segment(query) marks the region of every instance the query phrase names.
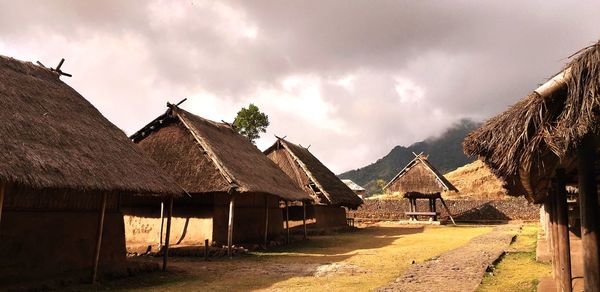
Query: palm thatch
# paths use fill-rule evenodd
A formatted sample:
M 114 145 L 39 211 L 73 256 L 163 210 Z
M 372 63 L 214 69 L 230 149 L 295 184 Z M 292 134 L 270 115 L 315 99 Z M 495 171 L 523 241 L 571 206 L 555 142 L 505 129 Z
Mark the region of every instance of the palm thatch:
M 174 194 L 182 192 L 175 182 L 159 169 L 158 165 L 143 154 L 126 136 L 122 131 L 112 124 L 95 108 L 77 92 L 59 79 L 57 74 L 43 67 L 6 57 L 0 55 L 0 97 L 2 106 L 0 110 L 0 148 L 0 181 L 28 186 L 40 189 L 70 189 L 84 191 L 109 191 L 142 194 Z
M 136 143 L 157 162 L 164 169 L 169 172 L 186 191 L 193 194 L 222 193 L 229 193 L 233 191 L 240 193 L 256 193 L 269 194 L 293 201 L 307 201 L 312 199 L 300 189 L 270 160 L 246 138 L 239 134 L 228 124 L 211 121 L 192 114 L 174 105 L 168 104 L 169 110 L 130 137 Z
M 579 145 L 585 135 L 598 133 L 600 124 L 598 118 L 600 107 L 600 42 L 579 52 L 556 77 L 561 77 L 549 94 L 540 95 L 539 88 L 501 114 L 489 120 L 480 128 L 469 134 L 463 144 L 466 155 L 478 155 L 496 174 L 505 179 L 511 189 L 510 193 L 527 194 L 529 199 L 537 202 L 543 199 L 549 183 L 549 178 L 561 163 L 564 167 L 572 158 L 572 153 Z
M 263 152 L 272 160 L 290 177 L 295 181 L 297 185 L 311 195 L 317 204 L 343 206 L 352 208 L 356 208 L 364 202 L 345 184 L 332 172 L 315 157 L 310 152 L 307 148 L 289 142 L 282 138 L 277 138 L 276 142 Z
M 393 178 L 383 187 L 387 192 L 398 193 L 403 195 L 410 194 L 416 194 L 429 195 L 438 194 L 444 191 L 458 191 L 437 169 L 430 164 L 426 156 L 419 154 L 411 161 Z

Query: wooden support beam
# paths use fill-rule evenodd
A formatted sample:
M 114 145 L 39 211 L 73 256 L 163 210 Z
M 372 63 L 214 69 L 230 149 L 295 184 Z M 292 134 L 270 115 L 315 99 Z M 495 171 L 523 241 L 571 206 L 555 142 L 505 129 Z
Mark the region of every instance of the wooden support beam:
M 0 183 L 0 227 L 1 225 L 2 213 L 4 198 L 6 188 L 6 184 L 2 183 Z
M 169 197 L 169 203 L 167 211 L 167 221 L 166 232 L 163 251 L 163 263 L 162 270 L 165 271 L 167 270 L 170 241 L 170 236 L 171 226 L 173 211 L 173 201 L 174 201 L 173 197 Z
M 95 284 L 96 282 L 98 271 L 99 261 L 101 248 L 101 244 L 103 235 L 103 231 L 105 215 L 107 202 L 107 193 L 103 193 L 101 201 L 101 206 L 98 223 L 97 231 L 96 244 L 94 258 L 92 276 L 92 284 Z
M 269 204 L 268 206 L 269 197 L 267 196 L 265 196 L 265 221 L 264 240 L 264 245 L 266 250 L 268 247 L 268 237 L 269 219 Z
M 204 244 L 204 257 L 205 261 L 208 261 L 209 253 L 209 240 L 207 239 L 205 239 Z
M 584 270 L 584 291 L 600 291 L 600 275 L 599 242 L 599 227 L 598 200 L 597 185 L 595 177 L 596 147 L 593 137 L 588 135 L 584 137 L 577 151 L 577 160 L 578 176 L 581 224 L 581 231 L 583 252 Z
M 570 247 L 568 225 L 568 217 L 567 194 L 566 185 L 564 179 L 564 172 L 560 170 L 557 171 L 556 192 L 555 197 L 557 220 L 559 262 L 560 262 L 559 273 L 560 284 L 563 292 L 572 292 L 572 279 L 571 266 Z
M 229 257 L 232 257 L 233 234 L 234 215 L 235 203 L 235 196 L 232 195 L 230 199 L 229 208 L 228 230 L 227 239 L 227 243 L 228 249 L 227 253 Z
M 303 224 L 304 240 L 306 240 L 308 239 L 307 234 L 306 215 L 306 202 L 303 201 L 302 203 L 303 209 Z
M 550 218 L 550 250 L 552 257 L 552 271 L 553 278 L 556 282 L 559 277 L 558 268 L 559 264 L 558 249 L 557 225 L 556 218 L 556 203 L 554 199 L 554 190 L 550 190 L 548 199 L 550 206 L 549 212 Z
M 290 242 L 290 235 L 289 218 L 289 206 L 288 201 L 285 201 L 285 207 L 286 217 L 285 221 L 286 227 L 286 243 L 289 244 Z
M 444 200 L 441 196 L 440 198 L 440 202 L 441 200 L 442 205 L 445 209 L 447 211 L 448 215 L 451 220 L 454 226 L 455 225 L 456 225 L 455 221 L 452 216 L 451 213 Z
M 161 202 L 160 207 L 160 217 L 161 221 L 159 239 L 159 250 L 161 250 L 163 245 L 163 239 L 164 221 L 164 202 Z

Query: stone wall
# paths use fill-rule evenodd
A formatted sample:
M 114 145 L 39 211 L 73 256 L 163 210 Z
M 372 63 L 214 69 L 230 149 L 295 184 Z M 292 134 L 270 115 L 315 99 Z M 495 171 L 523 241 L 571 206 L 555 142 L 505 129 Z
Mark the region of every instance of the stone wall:
M 518 198 L 511 198 L 504 200 L 445 200 L 446 203 L 456 221 L 471 222 L 507 221 L 512 220 L 520 220 L 535 221 L 539 220 L 539 206 L 530 203 L 525 199 L 520 197 Z M 351 210 L 348 213 L 348 217 L 364 219 L 383 220 L 406 220 L 405 212 L 409 211 L 409 205 L 406 199 L 399 200 L 365 200 L 364 204 L 355 211 Z M 441 219 L 449 219 L 446 211 L 442 206 L 440 200 L 437 200 L 436 208 L 441 214 Z M 428 211 L 428 200 L 417 200 L 418 204 L 418 211 Z

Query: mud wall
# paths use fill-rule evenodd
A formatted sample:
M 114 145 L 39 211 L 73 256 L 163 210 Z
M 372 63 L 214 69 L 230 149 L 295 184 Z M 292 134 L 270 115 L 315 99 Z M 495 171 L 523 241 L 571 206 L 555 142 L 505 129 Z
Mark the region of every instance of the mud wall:
M 41 280 L 58 277 L 65 275 L 71 277 L 76 275 L 91 276 L 94 257 L 99 216 L 98 211 L 24 211 L 4 210 L 0 224 L 0 286 L 12 284 L 30 280 Z M 123 218 L 122 213 L 106 211 L 100 258 L 100 272 L 107 272 L 112 271 L 119 272 L 125 269 L 125 244 Z
M 521 220 L 539 220 L 539 205 L 530 204 L 525 198 L 512 198 L 505 200 L 445 200 L 455 220 L 462 221 L 475 222 Z M 409 211 L 409 207 L 408 200 L 401 199 L 399 200 L 365 200 L 363 205 L 359 207 L 356 211 L 349 210 L 349 217 L 380 220 L 406 220 L 405 212 Z M 441 219 L 447 219 L 448 215 L 446 211 L 442 206 L 441 202 L 437 199 L 436 208 L 441 214 Z M 419 211 L 428 211 L 428 200 L 417 200 Z

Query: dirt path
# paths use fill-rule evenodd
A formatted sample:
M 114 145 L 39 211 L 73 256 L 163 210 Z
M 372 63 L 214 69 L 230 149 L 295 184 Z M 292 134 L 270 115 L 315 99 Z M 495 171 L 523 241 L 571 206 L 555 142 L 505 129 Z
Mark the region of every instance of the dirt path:
M 377 289 L 377 291 L 474 291 L 480 283 L 486 270 L 495 260 L 499 258 L 510 244 L 520 227 L 519 225 L 506 225 L 497 227 L 490 233 L 473 238 L 468 244 L 445 253 L 438 257 L 420 264 L 415 264 L 394 282 L 386 286 Z

